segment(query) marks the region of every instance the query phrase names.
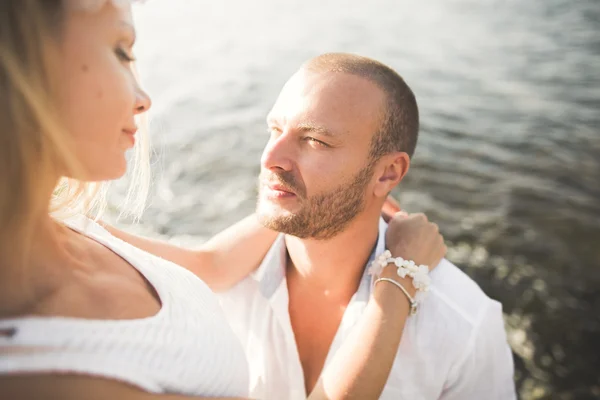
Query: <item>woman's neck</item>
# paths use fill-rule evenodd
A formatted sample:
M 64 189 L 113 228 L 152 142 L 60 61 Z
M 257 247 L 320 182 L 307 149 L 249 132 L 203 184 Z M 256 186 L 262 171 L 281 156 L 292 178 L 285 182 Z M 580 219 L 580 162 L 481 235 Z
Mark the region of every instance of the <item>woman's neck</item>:
M 16 246 L 20 251 L 8 251 L 4 253 L 0 262 L 0 319 L 29 313 L 39 301 L 55 291 L 60 280 L 61 273 L 64 269 L 65 259 L 64 243 L 71 238 L 66 228 L 52 218 L 47 212 L 33 220 L 31 233 L 27 239 L 27 243 Z

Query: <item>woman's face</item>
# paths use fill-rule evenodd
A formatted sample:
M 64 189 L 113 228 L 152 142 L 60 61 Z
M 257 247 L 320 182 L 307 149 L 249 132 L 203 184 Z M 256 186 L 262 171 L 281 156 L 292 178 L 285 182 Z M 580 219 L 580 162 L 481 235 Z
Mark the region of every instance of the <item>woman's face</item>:
M 123 175 L 126 170 L 125 152 L 134 146 L 136 129 L 135 115 L 147 111 L 151 103 L 147 94 L 140 89 L 132 70 L 132 49 L 135 38 L 130 6 L 117 7 L 109 0 L 97 12 L 68 10 L 61 45 L 62 56 L 59 72 L 59 109 L 68 130 L 72 137 L 77 158 L 84 169 L 84 175 L 71 176 L 86 181 L 97 181 L 115 179 Z

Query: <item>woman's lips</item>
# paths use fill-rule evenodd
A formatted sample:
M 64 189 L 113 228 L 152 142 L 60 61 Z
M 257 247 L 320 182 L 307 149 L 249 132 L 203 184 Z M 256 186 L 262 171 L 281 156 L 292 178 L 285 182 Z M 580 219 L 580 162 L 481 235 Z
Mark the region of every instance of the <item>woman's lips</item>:
M 137 128 L 135 129 L 123 129 L 122 132 L 128 136 L 132 142 L 132 144 L 135 144 L 135 135 L 137 132 Z

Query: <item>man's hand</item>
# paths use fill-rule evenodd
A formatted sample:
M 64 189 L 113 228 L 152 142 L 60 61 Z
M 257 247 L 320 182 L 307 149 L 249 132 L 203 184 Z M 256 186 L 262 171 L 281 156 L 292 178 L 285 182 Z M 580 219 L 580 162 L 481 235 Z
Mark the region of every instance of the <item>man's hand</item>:
M 447 250 L 443 237 L 439 232 L 437 224 L 430 222 L 424 214 L 407 214 L 403 212 L 399 212 L 394 215 L 390 221 L 386 236 L 386 248 L 390 250 L 393 257 L 402 257 L 405 259 L 412 260 L 418 264 L 428 265 L 431 270 L 437 266 L 445 255 Z

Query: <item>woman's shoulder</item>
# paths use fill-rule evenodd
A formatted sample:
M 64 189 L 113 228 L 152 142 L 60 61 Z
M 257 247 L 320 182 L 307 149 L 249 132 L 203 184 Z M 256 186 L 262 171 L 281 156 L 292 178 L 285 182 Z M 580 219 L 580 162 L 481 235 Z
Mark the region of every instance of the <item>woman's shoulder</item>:
M 66 226 L 80 233 L 85 234 L 92 234 L 98 236 L 109 237 L 113 237 L 98 221 L 87 216 L 83 214 L 74 214 L 72 215 L 67 215 L 60 217 L 55 217 L 58 221 L 62 223 Z

